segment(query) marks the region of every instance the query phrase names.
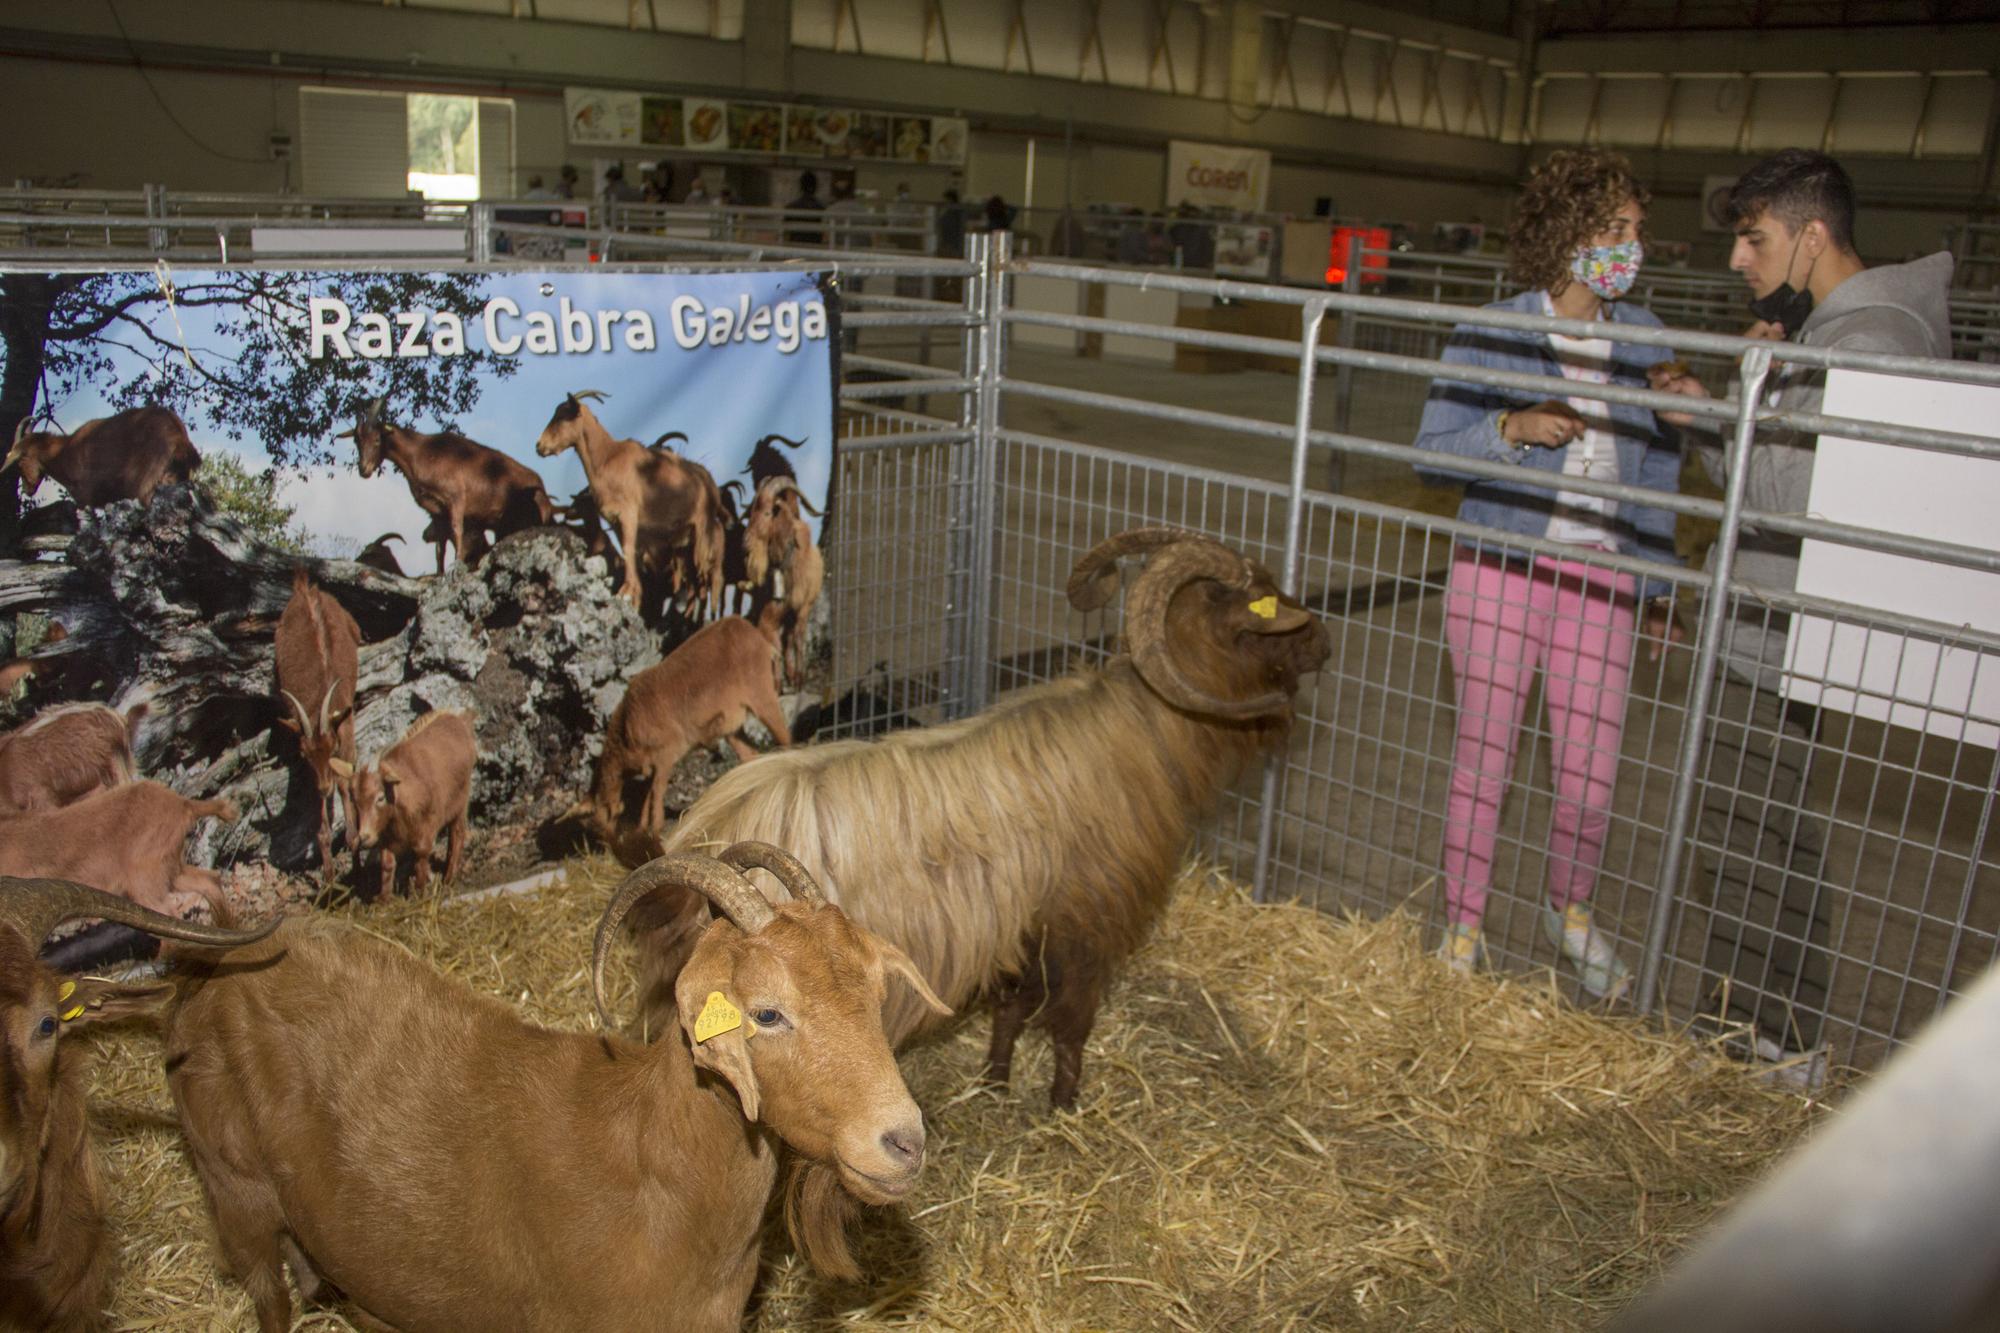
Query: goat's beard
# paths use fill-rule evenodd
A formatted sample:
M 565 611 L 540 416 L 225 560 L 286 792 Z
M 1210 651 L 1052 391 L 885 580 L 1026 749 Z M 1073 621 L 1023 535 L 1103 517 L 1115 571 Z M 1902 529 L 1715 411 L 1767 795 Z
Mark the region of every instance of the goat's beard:
M 824 1276 L 841 1281 L 857 1281 L 861 1275 L 847 1242 L 846 1231 L 848 1223 L 857 1213 L 861 1204 L 842 1186 L 836 1168 L 795 1156 L 792 1161 L 786 1188 L 785 1215 L 787 1229 L 794 1246 L 803 1253 L 813 1268 Z

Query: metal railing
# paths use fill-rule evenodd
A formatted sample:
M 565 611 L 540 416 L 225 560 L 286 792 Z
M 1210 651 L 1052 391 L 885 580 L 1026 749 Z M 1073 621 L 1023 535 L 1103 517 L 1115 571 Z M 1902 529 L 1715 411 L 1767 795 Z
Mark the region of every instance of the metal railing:
M 836 708 L 820 734 L 853 735 L 967 715 L 1002 691 L 1044 680 L 1115 650 L 1115 620 L 1071 612 L 1060 592 L 1071 562 L 1102 537 L 1134 523 L 1170 522 L 1209 533 L 1266 562 L 1330 624 L 1334 656 L 1302 694 L 1287 749 L 1230 795 L 1201 845 L 1269 895 L 1380 913 L 1411 902 L 1434 912 L 1456 713 L 1441 591 L 1457 549 L 1495 536 L 1413 499 L 1409 470 L 1440 460 L 1411 446 L 1418 403 L 1444 365 L 1427 352 L 1457 324 L 1582 334 L 1588 326 L 1364 291 L 1323 291 L 1007 256 L 1005 236 L 968 235 L 965 260 L 893 248 L 859 251 L 786 244 L 782 211 L 722 236 L 685 226 L 687 210 L 588 211 L 580 228 L 511 217 L 576 205 L 504 200 L 428 226 L 462 228 L 469 257 L 511 268 L 535 263 L 519 242 L 553 242 L 635 270 L 804 265 L 832 270 L 843 291 L 842 442 L 828 555 Z M 1672 512 L 1685 530 L 1715 529 L 1713 574 L 1509 536 L 1507 548 L 1578 561 L 1607 578 L 1653 576 L 1671 584 L 1696 629 L 1692 649 L 1634 665 L 1596 900 L 1600 923 L 1640 965 L 1635 1003 L 1683 1021 L 1713 1006 L 1714 940 L 1744 926 L 1717 903 L 1728 847 L 1708 825 L 1716 806 L 1759 794 L 1703 763 L 1718 727 L 1744 728 L 1723 710 L 1726 621 L 1813 615 L 1882 639 L 1967 649 L 2000 666 L 2000 636 L 1736 579 L 1730 565 L 1744 531 L 1773 532 L 1992 572 L 2000 563 L 1991 551 L 1758 510 L 1744 502 L 1741 463 L 1760 430 L 1810 429 L 1991 460 L 1995 441 L 1769 410 L 1756 392 L 1775 365 L 1845 366 L 1948 381 L 2000 384 L 2000 367 L 1852 354 L 1675 329 L 1629 330 L 1629 338 L 1724 368 L 1745 391 L 1708 401 L 1452 366 L 1452 379 L 1534 398 L 1581 396 L 1690 413 L 1716 424 L 1734 465 L 1720 500 L 1567 477 L 1563 489 Z M 1826 829 L 1820 866 L 1810 877 L 1816 917 L 1789 942 L 1825 961 L 1825 994 L 1782 996 L 1843 1060 L 1871 1065 L 1991 960 L 2000 941 L 2000 851 L 1989 838 L 2000 771 L 1969 732 L 2000 720 L 1933 704 L 1930 734 L 1843 718 L 1809 737 L 1808 799 Z M 1286 406 L 1261 419 L 1177 401 L 1165 366 L 1063 381 L 1070 354 L 1038 350 L 1029 335 L 1052 329 L 1073 335 L 1282 357 L 1292 368 Z M 1531 719 L 1500 831 L 1487 946 L 1496 965 L 1537 966 L 1555 959 L 1537 926 L 1554 803 L 1542 775 L 1561 739 Z M 1060 310 L 1026 309 L 1013 288 L 1023 281 L 1200 301 L 1260 302 L 1296 309 L 1295 337 L 1260 336 Z M 173 245 L 147 252 L 153 231 L 235 222 L 214 214 L 93 218 L 92 225 L 139 229 L 116 259 L 177 258 Z M 1160 456 L 1160 440 L 1216 441 L 1224 467 Z M 1352 412 L 1351 404 L 1389 385 L 1404 385 L 1409 410 Z M 1453 457 L 1453 472 L 1528 482 L 1522 468 Z M 1346 486 L 1318 489 L 1313 469 L 1329 457 L 1346 461 Z M 1409 348 L 1376 347 L 1370 329 L 1411 330 Z M 31 256 L 68 264 L 75 250 Z

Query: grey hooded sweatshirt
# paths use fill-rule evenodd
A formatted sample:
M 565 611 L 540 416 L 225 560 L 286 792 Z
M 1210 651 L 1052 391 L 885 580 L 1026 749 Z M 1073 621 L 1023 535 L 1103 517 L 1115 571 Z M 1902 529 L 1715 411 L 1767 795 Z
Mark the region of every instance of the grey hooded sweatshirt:
M 1865 269 L 1840 284 L 1808 317 L 1796 341 L 1815 347 L 1949 359 L 1951 354 L 1948 295 L 1954 260 L 1947 251 L 1906 263 Z M 1790 430 L 1760 429 L 1750 448 L 1743 498 L 1747 508 L 1773 513 L 1802 514 L 1807 510 L 1816 446 L 1815 434 Z M 1735 676 L 1768 689 L 1779 688 L 1789 617 L 1750 598 L 1738 598 L 1725 625 L 1724 665 Z M 1734 578 L 1746 583 L 1787 591 L 1796 587 L 1800 548 L 1799 538 L 1745 527 L 1738 546 Z M 1765 407 L 1818 414 L 1823 403 L 1824 370 L 1776 362 L 1765 388 Z M 1695 430 L 1686 434 L 1709 475 L 1720 485 L 1726 484 L 1725 444 L 1717 435 Z M 1713 573 L 1716 551 L 1710 549 L 1708 568 Z

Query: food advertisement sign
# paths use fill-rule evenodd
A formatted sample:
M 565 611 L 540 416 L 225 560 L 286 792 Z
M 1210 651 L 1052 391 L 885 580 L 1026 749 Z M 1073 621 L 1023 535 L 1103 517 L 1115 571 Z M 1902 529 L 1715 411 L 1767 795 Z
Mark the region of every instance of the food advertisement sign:
M 0 835 L 0 875 L 70 878 L 165 909 L 256 904 L 297 876 L 364 898 L 423 885 L 433 848 L 370 841 L 388 770 L 455 772 L 457 826 L 435 846 L 447 874 L 506 876 L 514 852 L 557 845 L 580 819 L 604 842 L 687 802 L 738 757 L 789 741 L 802 704 L 827 689 L 826 603 L 818 596 L 834 471 L 836 305 L 823 275 L 805 271 L 678 274 L 458 269 L 267 269 L 8 273 L 0 296 L 0 374 L 30 358 L 40 371 L 4 496 L 34 547 L 0 550 L 0 664 L 27 663 L 0 692 L 0 733 L 67 705 L 102 704 L 129 734 L 137 775 L 39 815 L 96 832 L 36 844 Z M 608 740 L 626 694 L 656 687 L 686 645 L 733 699 L 726 728 L 650 775 Z M 102 831 L 132 825 L 134 800 L 186 816 L 163 880 L 142 882 L 91 869 Z M 768 534 L 770 558 L 741 569 L 723 556 Z M 34 329 L 8 302 L 42 302 Z M 425 763 L 384 758 L 411 745 Z M 59 341 L 48 329 L 102 330 Z
M 565 109 L 569 142 L 582 145 L 635 145 L 639 143 L 643 99 L 637 94 L 603 90 L 571 88 L 565 90 Z
M 642 99 L 640 141 L 646 145 L 679 146 L 684 145 L 684 106 L 681 98 L 647 96 Z
M 720 100 L 689 98 L 684 100 L 685 118 L 685 141 L 689 148 L 719 150 L 730 148 L 728 104 Z
M 935 164 L 956 166 L 965 164 L 969 132 L 968 123 L 964 118 L 932 118 L 930 161 Z
M 732 102 L 728 106 L 730 148 L 738 151 L 776 154 L 784 149 L 785 107 L 774 103 Z

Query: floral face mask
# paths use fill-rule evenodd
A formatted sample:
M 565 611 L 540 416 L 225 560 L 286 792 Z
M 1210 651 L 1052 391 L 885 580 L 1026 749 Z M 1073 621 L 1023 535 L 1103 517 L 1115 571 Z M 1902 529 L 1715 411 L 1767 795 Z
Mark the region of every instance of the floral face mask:
M 1587 246 L 1579 248 L 1572 260 L 1571 275 L 1603 300 L 1619 300 L 1631 289 L 1639 272 L 1644 254 L 1642 244 L 1635 240 L 1608 246 Z

